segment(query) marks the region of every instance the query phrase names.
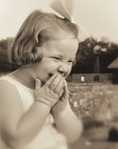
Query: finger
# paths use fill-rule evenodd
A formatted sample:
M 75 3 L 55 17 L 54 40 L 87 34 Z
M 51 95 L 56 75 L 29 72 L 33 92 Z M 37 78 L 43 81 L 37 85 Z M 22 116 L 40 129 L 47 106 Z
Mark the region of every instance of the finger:
M 36 80 L 35 89 L 38 90 L 41 86 L 41 81 L 37 78 Z
M 63 95 L 64 91 L 64 89 L 62 89 L 59 93 L 59 95 L 58 93 L 59 98 Z
M 68 103 L 68 90 L 67 86 L 64 86 L 64 92 L 61 98 L 61 101 L 66 104 Z
M 65 80 L 64 81 L 64 90 L 63 94 L 61 98 L 61 101 L 65 104 L 69 103 L 68 102 L 68 92 L 69 94 L 67 84 Z
M 66 81 L 64 79 L 64 93 L 63 98 L 68 99 L 68 93 L 69 93 Z
M 58 74 L 53 80 L 49 87 L 52 91 L 53 90 L 56 88 L 59 83 L 62 76 L 61 74 Z
M 64 86 L 64 78 L 62 77 L 59 82 L 57 86 L 54 91 L 54 92 L 58 94 L 62 89 Z
M 49 87 L 52 82 L 54 79 L 58 74 L 58 73 L 54 74 L 45 84 L 45 86 Z

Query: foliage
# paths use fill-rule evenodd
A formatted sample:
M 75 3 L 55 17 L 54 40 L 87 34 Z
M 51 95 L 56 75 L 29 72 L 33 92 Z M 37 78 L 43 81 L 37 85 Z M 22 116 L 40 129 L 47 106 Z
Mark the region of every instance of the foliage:
M 77 63 L 74 65 L 71 73 L 73 74 L 74 73 L 93 73 L 94 71 L 96 56 L 94 53 L 93 48 L 97 45 L 101 46 L 101 48 L 106 48 L 106 52 L 104 52 L 102 51 L 99 56 L 100 66 L 100 72 L 103 73 L 109 73 L 113 70 L 107 69 L 107 68 L 110 63 L 118 56 L 118 44 L 113 42 L 110 42 L 106 37 L 102 37 L 100 41 L 99 41 L 95 38 L 91 37 L 89 38 L 88 38 L 83 42 L 79 44 L 79 46 L 77 56 Z
M 7 72 L 15 70 L 15 69 L 18 67 L 14 65 L 9 63 L 8 54 L 8 47 L 11 42 L 12 42 L 13 38 L 6 38 L 8 39 L 4 39 L 0 41 L 0 72 Z
M 105 52 L 101 52 L 99 56 L 100 61 L 100 65 L 101 73 L 108 73 L 112 71 L 109 69 L 107 69 L 107 67 L 118 55 L 118 44 L 113 42 L 110 42 L 107 37 L 102 37 L 101 40 L 98 41 L 97 39 L 91 36 L 92 37 L 87 38 L 84 42 L 80 43 L 79 46 L 77 56 L 77 61 L 75 65 L 73 66 L 71 74 L 76 73 L 92 73 L 94 72 L 94 68 L 95 64 L 96 56 L 93 51 L 93 48 L 97 45 L 102 46 L 100 47 L 105 48 L 108 50 Z M 13 40 L 13 39 L 11 36 L 10 38 L 4 39 L 0 41 L 0 71 L 11 71 L 15 70 L 18 66 L 16 66 L 12 64 L 9 63 L 8 58 L 7 50 L 10 44 Z
M 69 101 L 72 109 L 78 117 L 79 114 L 81 117 L 85 117 L 89 116 L 96 119 L 95 120 L 95 121 L 100 122 L 100 121 L 105 122 L 117 119 L 118 115 L 118 90 L 118 85 L 106 84 L 83 84 L 72 83 L 68 83 L 70 95 L 70 97 Z M 76 101 L 77 105 L 75 107 L 74 104 Z

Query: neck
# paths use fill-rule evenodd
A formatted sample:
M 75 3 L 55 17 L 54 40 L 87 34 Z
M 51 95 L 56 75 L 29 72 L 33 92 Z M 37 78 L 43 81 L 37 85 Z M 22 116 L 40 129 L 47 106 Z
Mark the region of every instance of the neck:
M 35 89 L 35 81 L 31 74 L 31 72 L 30 68 L 20 68 L 18 69 L 14 72 L 12 74 L 20 83 L 29 88 L 34 89 Z

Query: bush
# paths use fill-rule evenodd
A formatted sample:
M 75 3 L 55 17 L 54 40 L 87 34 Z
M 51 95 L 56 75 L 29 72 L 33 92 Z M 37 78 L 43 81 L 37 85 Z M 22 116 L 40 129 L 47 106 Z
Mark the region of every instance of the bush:
M 92 116 L 84 116 L 82 117 L 82 121 L 84 129 L 84 130 L 88 130 L 94 128 L 102 127 L 104 124 L 104 122 L 102 121 L 96 120 L 96 118 Z

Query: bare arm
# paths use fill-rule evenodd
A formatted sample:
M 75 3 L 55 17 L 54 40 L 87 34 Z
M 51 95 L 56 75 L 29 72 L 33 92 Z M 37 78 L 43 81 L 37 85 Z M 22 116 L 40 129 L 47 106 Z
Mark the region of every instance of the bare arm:
M 2 137 L 5 142 L 12 148 L 14 149 L 18 146 L 22 148 L 30 142 L 39 132 L 42 128 L 50 111 L 51 107 L 55 104 L 62 95 L 63 91 L 61 88 L 63 87 L 63 81 L 60 80 L 61 76 L 59 75 L 54 75 L 47 81 L 43 87 L 39 87 L 40 82 L 39 79 L 36 85 L 36 91 L 35 89 L 36 97 L 36 102 L 34 102 L 28 111 L 24 114 L 23 113 L 22 105 L 20 97 L 18 92 L 15 86 L 10 83 L 6 81 L 0 81 L 0 98 L 2 105 L 1 107 L 2 111 L 1 118 L 2 116 Z M 61 89 L 59 90 L 61 91 L 56 93 L 53 91 L 56 87 Z
M 52 111 L 56 124 L 56 126 L 59 132 L 60 132 L 64 135 L 66 136 L 68 142 L 71 143 L 77 140 L 81 134 L 83 129 L 81 121 L 78 119 L 71 109 L 71 108 L 68 101 L 69 94 L 67 86 L 67 84 L 65 81 L 64 94 L 60 100 L 56 103 L 57 104 L 53 106 Z
M 56 126 L 59 132 L 63 134 L 65 136 L 66 136 L 68 142 L 71 143 L 75 141 L 79 138 L 81 134 L 83 129 L 82 125 L 81 120 L 78 119 L 72 111 L 69 106 L 69 104 L 66 109 L 62 112 L 58 113 L 59 114 L 54 115 L 55 123 L 56 121 Z
M 0 109 L 2 109 L 1 112 L 2 121 L 1 122 L 2 132 L 2 136 L 4 140 L 10 147 L 14 148 L 19 146 L 23 146 L 32 140 L 41 129 L 45 122 L 48 115 L 50 111 L 50 107 L 42 103 L 38 102 L 34 102 L 33 104 L 25 115 L 23 115 L 22 105 L 21 100 L 19 96 L 19 94 L 17 90 L 13 85 L 6 81 L 2 82 L 0 86 L 1 87 L 0 89 L 1 91 L 0 96 L 1 104 L 2 104 Z

